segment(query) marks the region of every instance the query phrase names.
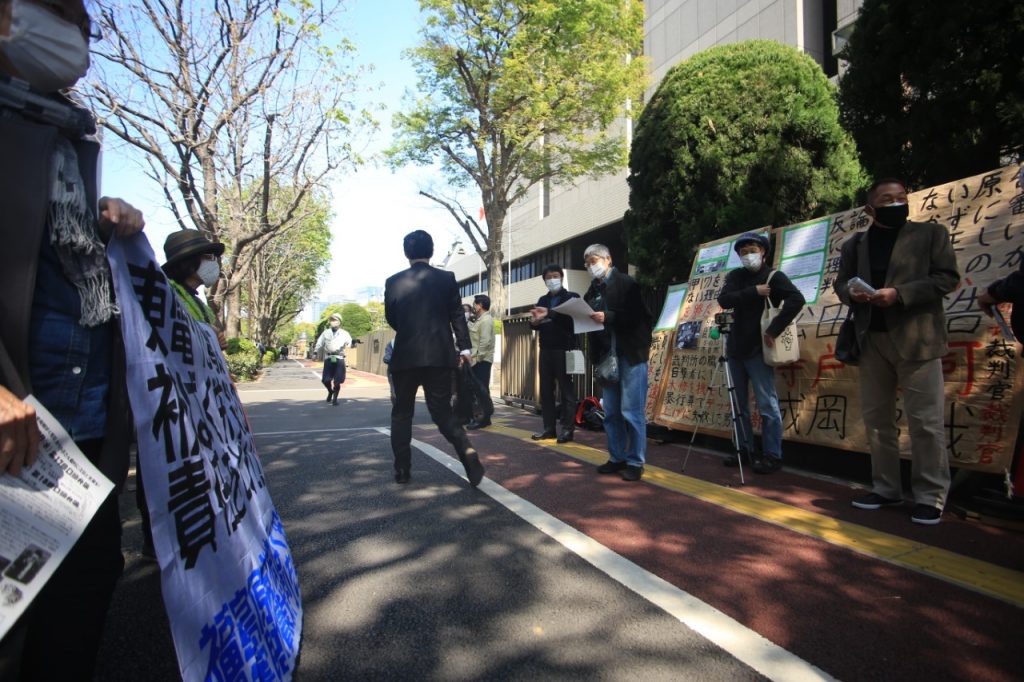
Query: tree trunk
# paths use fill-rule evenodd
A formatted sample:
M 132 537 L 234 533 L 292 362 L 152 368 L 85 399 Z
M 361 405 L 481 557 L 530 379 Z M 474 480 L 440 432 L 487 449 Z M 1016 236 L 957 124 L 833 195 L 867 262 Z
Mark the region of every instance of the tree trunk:
M 232 338 L 241 336 L 240 314 L 241 298 L 240 288 L 236 287 L 224 297 L 227 309 L 227 313 L 225 316 L 225 333 L 228 338 Z
M 497 320 L 505 316 L 508 306 L 506 298 L 506 288 L 502 279 L 502 252 L 491 249 L 485 255 L 485 261 L 488 271 L 488 278 L 489 286 L 488 295 L 491 301 L 491 312 Z

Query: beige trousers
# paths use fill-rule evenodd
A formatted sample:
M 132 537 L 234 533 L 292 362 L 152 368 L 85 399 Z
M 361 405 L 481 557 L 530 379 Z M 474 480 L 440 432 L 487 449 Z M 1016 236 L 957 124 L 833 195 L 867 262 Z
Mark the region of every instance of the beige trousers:
M 860 361 L 860 374 L 862 411 L 871 453 L 873 492 L 887 498 L 902 498 L 896 411 L 897 388 L 902 389 L 903 408 L 909 427 L 912 461 L 911 486 L 915 503 L 944 508 L 950 482 L 950 474 L 944 424 L 944 384 L 940 358 L 920 362 L 901 359 L 887 332 L 870 332 Z

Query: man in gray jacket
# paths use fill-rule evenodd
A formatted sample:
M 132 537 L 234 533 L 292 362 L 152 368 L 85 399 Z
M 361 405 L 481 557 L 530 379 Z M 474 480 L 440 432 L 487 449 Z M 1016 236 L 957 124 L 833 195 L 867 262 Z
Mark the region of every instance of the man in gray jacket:
M 950 483 L 947 447 L 944 426 L 944 387 L 941 359 L 948 351 L 943 296 L 954 290 L 960 280 L 956 259 L 946 228 L 939 224 L 908 221 L 907 191 L 903 182 L 893 179 L 877 180 L 869 189 L 865 211 L 874 221 L 868 230 L 849 239 L 842 247 L 840 269 L 833 288 L 843 302 L 853 306 L 856 333 L 861 349 L 860 361 L 862 410 L 871 453 L 873 492 L 851 502 L 855 507 L 870 510 L 903 504 L 900 471 L 896 404 L 897 388 L 902 389 L 903 406 L 908 422 L 911 441 L 913 509 L 912 522 L 928 525 L 939 523 Z M 848 284 L 855 275 L 868 284 L 874 293 Z

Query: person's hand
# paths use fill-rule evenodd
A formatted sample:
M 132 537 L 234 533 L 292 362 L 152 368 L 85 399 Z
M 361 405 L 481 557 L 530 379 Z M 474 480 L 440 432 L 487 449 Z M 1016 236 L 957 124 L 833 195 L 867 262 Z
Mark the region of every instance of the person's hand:
M 222 351 L 226 350 L 227 346 L 227 341 L 225 333 L 221 330 L 217 330 L 217 339 L 220 347 Z
M 866 303 L 871 301 L 871 296 L 865 292 L 858 289 L 848 289 L 848 293 L 851 300 L 856 303 Z
M 472 361 L 471 352 L 468 350 L 460 352 L 458 357 L 458 361 L 460 369 L 465 363 L 469 362 L 472 366 Z
M 99 220 L 99 225 L 102 233 L 107 234 L 112 233 L 119 237 L 128 237 L 143 230 L 145 223 L 142 212 L 123 200 L 116 198 L 104 197 L 99 200 L 100 215 Z
M 604 324 L 605 320 L 605 314 L 602 310 L 601 312 L 595 312 L 590 315 L 590 318 L 595 322 L 600 324 Z
M 898 299 L 898 293 L 896 289 L 891 287 L 887 288 L 883 288 L 878 290 L 875 295 L 870 297 L 871 303 L 880 307 L 889 307 L 896 303 Z
M 0 474 L 7 472 L 15 476 L 20 475 L 22 468 L 33 464 L 37 456 L 40 436 L 36 421 L 35 409 L 18 398 L 4 387 L 0 385 Z
M 986 290 L 977 296 L 976 300 L 979 306 L 986 315 L 993 318 L 993 306 L 998 302 Z
M 540 306 L 533 307 L 530 312 L 533 320 L 538 322 L 543 319 L 547 317 L 548 313 L 548 309 Z
M 770 334 L 766 333 L 762 335 L 763 337 L 764 346 L 770 348 L 774 347 L 774 338 Z
M 766 297 L 770 295 L 770 286 L 767 284 L 764 284 L 755 286 L 758 296 Z

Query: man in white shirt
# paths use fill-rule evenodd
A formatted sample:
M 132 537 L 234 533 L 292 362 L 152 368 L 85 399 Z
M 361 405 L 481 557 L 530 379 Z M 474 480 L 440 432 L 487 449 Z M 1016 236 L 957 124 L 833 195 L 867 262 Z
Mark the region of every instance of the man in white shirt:
M 314 348 L 314 357 L 323 357 L 324 363 L 322 377 L 322 382 L 328 391 L 327 402 L 337 406 L 341 384 L 345 381 L 346 372 L 345 357 L 344 349 L 352 346 L 352 339 L 349 333 L 341 328 L 341 316 L 336 313 L 329 317 L 329 326 L 319 337 Z

